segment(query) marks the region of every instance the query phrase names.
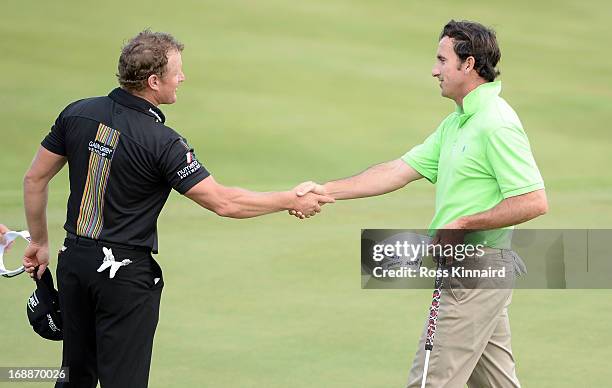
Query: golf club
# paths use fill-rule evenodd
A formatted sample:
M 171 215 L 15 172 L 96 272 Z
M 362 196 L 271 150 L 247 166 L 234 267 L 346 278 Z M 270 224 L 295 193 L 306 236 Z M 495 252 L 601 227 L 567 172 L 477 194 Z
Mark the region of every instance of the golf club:
M 429 312 L 427 331 L 425 342 L 425 347 L 426 353 L 421 388 L 425 388 L 430 354 L 433 348 L 436 329 L 441 296 L 441 291 L 443 280 L 441 268 L 442 264 L 441 263 L 444 258 L 437 258 L 437 267 L 435 283 L 435 288 L 433 292 L 432 300 Z

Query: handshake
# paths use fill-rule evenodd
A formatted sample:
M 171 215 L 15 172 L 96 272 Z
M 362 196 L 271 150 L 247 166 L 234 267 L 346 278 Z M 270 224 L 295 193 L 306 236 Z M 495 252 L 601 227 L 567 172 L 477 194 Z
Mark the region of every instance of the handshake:
M 325 189 L 324 186 L 311 181 L 307 181 L 302 183 L 295 187 L 292 191 L 296 196 L 293 209 L 289 210 L 289 214 L 300 219 L 308 218 L 314 216 L 321 211 L 322 206 L 328 203 L 334 203 L 335 199 L 328 194 Z

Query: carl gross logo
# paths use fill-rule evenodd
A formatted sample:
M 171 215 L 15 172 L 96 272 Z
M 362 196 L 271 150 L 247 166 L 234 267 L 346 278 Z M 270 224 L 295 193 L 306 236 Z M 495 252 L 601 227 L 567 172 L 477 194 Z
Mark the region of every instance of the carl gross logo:
M 102 143 L 98 141 L 90 141 L 88 145 L 88 148 L 90 152 L 95 153 L 104 158 L 111 159 L 112 159 L 112 156 L 114 149 L 109 146 Z

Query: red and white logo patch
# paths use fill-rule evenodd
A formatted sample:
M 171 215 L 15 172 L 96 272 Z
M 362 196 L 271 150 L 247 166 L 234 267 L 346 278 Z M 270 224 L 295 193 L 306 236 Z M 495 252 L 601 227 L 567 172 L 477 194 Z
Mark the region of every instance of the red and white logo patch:
M 193 155 L 191 151 L 190 151 L 186 153 L 187 164 L 191 164 L 194 159 Z

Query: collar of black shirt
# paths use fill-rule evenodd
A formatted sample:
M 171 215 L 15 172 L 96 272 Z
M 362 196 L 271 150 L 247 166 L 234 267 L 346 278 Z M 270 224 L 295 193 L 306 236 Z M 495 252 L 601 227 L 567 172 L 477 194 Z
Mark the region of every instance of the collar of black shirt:
M 162 111 L 152 104 L 146 100 L 130 93 L 121 88 L 117 88 L 109 93 L 109 97 L 116 102 L 120 104 L 148 115 L 156 119 L 156 121 L 163 123 L 165 122 L 165 116 Z

